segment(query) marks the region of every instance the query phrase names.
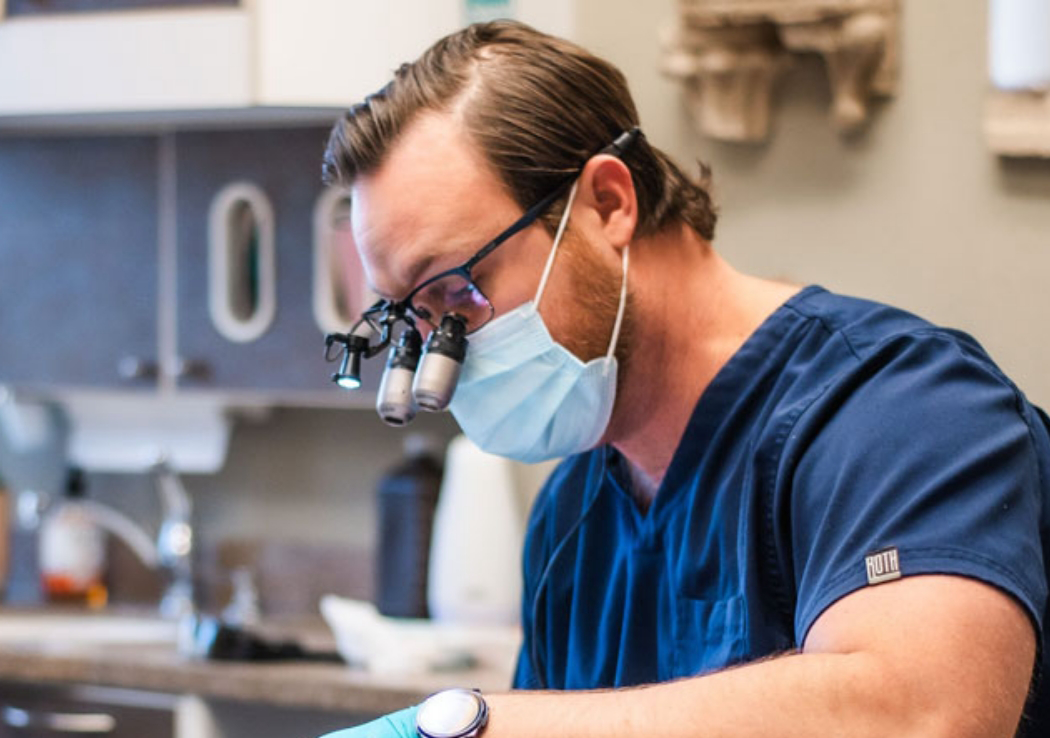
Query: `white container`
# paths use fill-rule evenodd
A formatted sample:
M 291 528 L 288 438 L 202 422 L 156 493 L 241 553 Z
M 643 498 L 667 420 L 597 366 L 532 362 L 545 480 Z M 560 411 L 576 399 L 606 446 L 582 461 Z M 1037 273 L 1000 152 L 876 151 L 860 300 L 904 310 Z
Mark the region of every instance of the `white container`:
M 995 87 L 1005 90 L 1041 90 L 1050 89 L 1050 0 L 989 0 L 989 64 L 991 80 Z
M 452 440 L 448 448 L 443 481 L 435 516 L 428 580 L 428 605 L 432 619 L 446 623 L 485 625 L 513 625 L 520 621 L 522 521 L 521 505 L 515 487 L 511 461 L 484 452 L 462 435 Z

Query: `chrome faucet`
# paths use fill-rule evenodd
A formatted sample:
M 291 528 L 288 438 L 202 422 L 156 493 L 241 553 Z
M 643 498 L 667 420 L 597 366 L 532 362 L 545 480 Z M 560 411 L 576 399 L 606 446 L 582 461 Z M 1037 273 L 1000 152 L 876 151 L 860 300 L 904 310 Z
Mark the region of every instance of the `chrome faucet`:
M 150 470 L 161 501 L 162 519 L 155 539 L 139 524 L 120 511 L 94 500 L 83 500 L 82 508 L 96 524 L 123 540 L 142 562 L 151 569 L 164 571 L 167 579 L 166 588 L 159 604 L 160 615 L 175 619 L 195 612 L 192 562 L 194 545 L 194 533 L 191 522 L 192 514 L 191 500 L 176 472 L 171 467 L 165 458 L 161 458 Z
M 160 566 L 169 573 L 170 581 L 160 603 L 160 614 L 169 617 L 177 617 L 192 613 L 195 609 L 192 562 L 194 543 L 194 533 L 191 522 L 192 510 L 191 500 L 176 472 L 171 467 L 163 457 L 152 469 L 162 504 L 163 518 L 157 535 L 157 551 Z

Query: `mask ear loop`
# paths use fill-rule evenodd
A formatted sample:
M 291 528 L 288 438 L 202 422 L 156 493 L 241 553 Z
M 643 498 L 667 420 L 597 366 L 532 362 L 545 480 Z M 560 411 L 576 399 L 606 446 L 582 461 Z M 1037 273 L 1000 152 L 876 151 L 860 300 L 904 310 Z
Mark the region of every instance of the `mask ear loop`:
M 533 303 L 537 310 L 553 267 L 555 257 L 565 232 L 576 193 L 578 184 L 578 180 L 572 183 L 565 210 L 559 223 L 551 250 L 541 277 Z M 606 357 L 607 360 L 613 358 L 621 330 L 627 301 L 627 277 L 629 261 L 629 244 L 623 248 L 622 264 L 623 272 L 618 309 Z M 611 364 L 607 361 L 603 369 L 603 375 L 608 373 Z
M 629 259 L 629 244 L 624 246 L 622 258 L 622 264 L 623 272 L 618 309 L 606 358 L 607 360 L 603 369 L 603 375 L 607 374 L 611 366 L 611 361 L 607 361 L 613 358 L 622 326 L 627 300 L 627 279 Z
M 565 231 L 577 189 L 578 181 L 577 179 L 571 187 L 566 206 L 557 230 L 555 236 L 554 241 L 533 301 L 534 306 L 538 310 L 539 302 L 544 291 L 550 274 L 552 270 L 555 257 Z

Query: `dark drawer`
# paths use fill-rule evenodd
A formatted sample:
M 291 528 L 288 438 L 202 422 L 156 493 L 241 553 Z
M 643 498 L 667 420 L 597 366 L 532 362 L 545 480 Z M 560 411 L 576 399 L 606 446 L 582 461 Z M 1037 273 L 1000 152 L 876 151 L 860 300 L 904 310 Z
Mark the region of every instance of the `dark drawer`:
M 75 685 L 0 683 L 0 738 L 53 738 L 57 736 L 108 736 L 112 738 L 174 738 L 176 697 L 170 695 L 137 690 Z

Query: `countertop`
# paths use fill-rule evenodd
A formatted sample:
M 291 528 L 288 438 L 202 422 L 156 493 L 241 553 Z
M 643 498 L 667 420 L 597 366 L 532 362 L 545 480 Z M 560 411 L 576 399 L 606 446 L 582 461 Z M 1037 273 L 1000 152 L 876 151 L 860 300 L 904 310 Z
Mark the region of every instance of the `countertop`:
M 341 664 L 300 661 L 257 663 L 210 661 L 180 654 L 173 645 L 160 643 L 131 644 L 79 642 L 43 639 L 0 639 L 0 681 L 28 683 L 71 683 L 118 687 L 241 701 L 268 705 L 343 712 L 361 715 L 386 713 L 419 702 L 434 691 L 451 686 L 473 687 L 486 691 L 508 690 L 511 677 L 506 668 L 475 668 L 467 670 L 416 674 L 373 674 L 364 669 Z M 268 626 L 286 637 L 295 633 L 304 644 L 316 648 L 327 643 L 327 630 L 320 619 Z M 0 621 L 6 612 L 0 608 Z

